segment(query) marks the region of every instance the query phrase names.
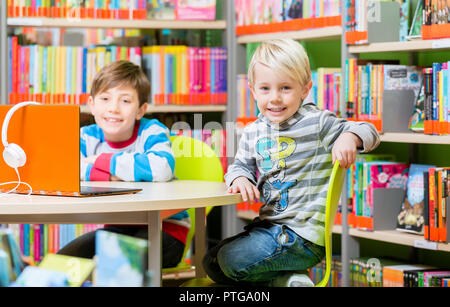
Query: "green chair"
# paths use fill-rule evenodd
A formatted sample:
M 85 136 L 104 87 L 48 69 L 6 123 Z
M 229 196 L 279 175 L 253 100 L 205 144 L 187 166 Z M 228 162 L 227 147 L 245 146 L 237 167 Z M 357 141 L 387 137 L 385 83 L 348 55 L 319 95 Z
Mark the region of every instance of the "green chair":
M 325 225 L 325 236 L 326 270 L 325 274 L 322 280 L 315 287 L 325 287 L 328 283 L 331 271 L 332 245 L 331 243 L 332 231 L 339 202 L 342 189 L 345 178 L 346 170 L 340 167 L 338 161 L 336 161 L 333 168 L 330 178 L 328 191 L 326 200 Z
M 206 144 L 196 139 L 183 136 L 170 137 L 175 158 L 175 178 L 181 180 L 191 180 L 212 181 L 223 182 L 224 174 L 221 162 L 212 148 Z M 175 268 L 163 268 L 162 273 L 174 273 L 193 268 L 185 259 L 190 248 L 195 231 L 195 209 L 187 209 L 191 222 L 191 226 L 187 236 L 186 243 L 182 259 Z M 211 211 L 212 207 L 206 207 L 206 215 Z

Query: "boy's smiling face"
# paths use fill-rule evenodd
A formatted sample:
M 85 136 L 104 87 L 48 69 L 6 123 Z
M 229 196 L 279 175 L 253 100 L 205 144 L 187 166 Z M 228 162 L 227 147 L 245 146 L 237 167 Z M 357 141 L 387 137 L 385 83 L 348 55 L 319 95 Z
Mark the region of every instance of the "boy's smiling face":
M 137 92 L 134 88 L 125 85 L 111 88 L 97 94 L 94 98 L 90 97 L 88 103 L 96 122 L 100 127 L 104 133 L 105 139 L 111 142 L 121 142 L 129 140 L 132 137 L 136 120 L 140 120 L 145 114 L 147 107 L 147 102 L 140 106 Z
M 302 102 L 307 96 L 312 84 L 311 82 L 305 87 L 300 84 L 300 82 L 293 79 L 284 72 L 275 70 L 267 66 L 260 63 L 256 63 L 254 71 L 254 87 L 250 86 L 251 91 L 256 101 L 260 111 L 270 122 L 277 123 L 281 123 L 294 115 L 300 107 Z

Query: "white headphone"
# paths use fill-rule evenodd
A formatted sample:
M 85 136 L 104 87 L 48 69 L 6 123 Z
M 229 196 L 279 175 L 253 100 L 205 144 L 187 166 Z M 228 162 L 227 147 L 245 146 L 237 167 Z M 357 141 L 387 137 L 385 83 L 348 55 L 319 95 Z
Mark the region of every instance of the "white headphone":
M 30 188 L 30 194 L 31 192 L 31 187 L 26 183 L 20 181 L 20 176 L 17 169 L 18 167 L 22 167 L 26 162 L 26 155 L 23 149 L 19 145 L 12 143 L 7 143 L 7 131 L 10 120 L 13 115 L 15 111 L 22 107 L 30 105 L 40 105 L 40 103 L 29 101 L 18 104 L 12 107 L 7 113 L 4 120 L 2 127 L 2 142 L 5 148 L 3 152 L 3 158 L 6 164 L 12 168 L 14 168 L 19 178 L 19 181 L 5 183 L 0 185 L 10 184 L 13 183 L 17 183 L 16 187 L 7 193 L 3 194 L 8 194 L 16 190 L 17 187 L 22 183 L 28 185 Z

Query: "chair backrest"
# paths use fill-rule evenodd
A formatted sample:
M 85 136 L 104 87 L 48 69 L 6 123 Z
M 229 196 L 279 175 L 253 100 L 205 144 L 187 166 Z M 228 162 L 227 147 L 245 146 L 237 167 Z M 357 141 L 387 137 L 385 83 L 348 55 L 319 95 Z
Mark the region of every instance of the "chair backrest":
M 324 287 L 327 285 L 331 271 L 331 267 L 332 249 L 331 243 L 332 231 L 339 202 L 346 173 L 346 170 L 340 167 L 338 161 L 336 161 L 332 170 L 330 178 L 326 201 L 325 234 L 326 267 L 326 271 L 322 281 L 317 284 L 316 287 Z
M 175 178 L 182 180 L 193 180 L 216 181 L 220 182 L 224 180 L 224 177 L 222 165 L 214 150 L 209 146 L 201 141 L 196 139 L 184 136 L 177 136 L 173 137 L 170 137 L 175 158 Z
M 198 180 L 222 182 L 224 179 L 224 174 L 222 165 L 214 150 L 209 146 L 201 141 L 196 139 L 184 136 L 175 136 L 170 138 L 175 158 L 175 178 L 182 180 Z M 191 226 L 187 236 L 185 248 L 182 259 L 183 261 L 190 247 L 195 231 L 195 210 L 191 208 L 192 209 L 187 209 L 191 222 Z M 206 207 L 206 216 L 212 208 L 213 207 Z

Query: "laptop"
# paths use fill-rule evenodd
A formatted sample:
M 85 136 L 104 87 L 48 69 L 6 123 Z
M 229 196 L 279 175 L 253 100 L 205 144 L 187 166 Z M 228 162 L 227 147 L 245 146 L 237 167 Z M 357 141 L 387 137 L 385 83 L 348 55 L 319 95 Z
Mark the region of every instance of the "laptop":
M 14 143 L 22 147 L 26 154 L 27 158 L 26 164 L 18 169 L 21 181 L 30 184 L 33 190 L 31 194 L 80 197 L 125 194 L 139 192 L 143 189 L 132 188 L 90 187 L 81 185 L 80 178 L 80 108 L 76 105 L 32 105 L 18 109 L 11 118 L 8 129 L 7 143 Z M 15 170 L 6 165 L 0 153 L 0 183 L 18 180 Z M 0 105 L 0 128 L 8 111 L 12 106 Z M 22 185 L 17 188 L 17 193 L 28 193 L 29 189 L 26 185 Z M 16 185 L 12 184 L 5 186 L 0 186 L 2 192 L 7 192 Z M 0 151 L 5 150 L 0 142 Z

